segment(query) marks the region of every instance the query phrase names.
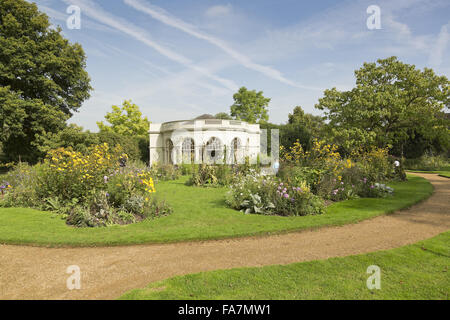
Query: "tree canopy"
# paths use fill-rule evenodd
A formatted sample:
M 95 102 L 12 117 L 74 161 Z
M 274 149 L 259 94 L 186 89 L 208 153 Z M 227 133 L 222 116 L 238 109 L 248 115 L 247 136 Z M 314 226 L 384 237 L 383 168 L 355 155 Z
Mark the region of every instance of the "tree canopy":
M 85 70 L 86 66 L 86 57 L 81 45 L 71 43 L 61 35 L 61 28 L 51 28 L 47 15 L 38 11 L 36 4 L 21 0 L 1 0 L 0 5 L 0 119 L 0 129 L 6 134 L 2 134 L 3 150 L 9 160 L 17 160 L 19 156 L 30 161 L 36 160 L 37 152 L 35 141 L 35 136 L 45 132 L 53 132 L 64 127 L 67 119 L 80 108 L 83 102 L 88 98 L 91 89 L 89 76 Z
M 238 92 L 233 95 L 234 103 L 230 108 L 231 112 L 230 111 L 231 116 L 236 119 L 245 121 L 251 123 L 264 122 L 268 121 L 268 106 L 271 100 L 270 98 L 265 98 L 262 91 L 257 92 L 254 90 L 249 91 L 246 87 L 241 87 Z
M 214 117 L 214 118 L 219 119 L 227 120 L 231 120 L 233 118 L 230 115 L 224 112 L 221 112 L 217 113 Z
M 355 71 L 356 81 L 356 87 L 349 91 L 339 91 L 335 88 L 325 91 L 316 108 L 324 111 L 329 122 L 326 126 L 328 134 L 338 144 L 348 151 L 358 147 L 369 147 L 373 146 L 394 148 L 402 153 L 403 145 L 415 135 L 419 135 L 428 142 L 439 136 L 445 137 L 447 146 L 449 142 L 449 133 L 448 120 L 441 115 L 449 102 L 449 82 L 446 77 L 436 75 L 432 69 L 419 70 L 413 65 L 406 64 L 400 61 L 395 56 L 385 59 L 381 59 L 374 63 L 364 63 L 363 67 Z
M 148 134 L 150 122 L 147 117 L 142 117 L 142 113 L 140 112 L 139 107 L 130 100 L 124 100 L 122 107 L 114 105 L 112 107 L 112 111 L 106 114 L 105 118 L 111 125 L 107 125 L 102 122 L 96 122 L 101 132 L 114 132 L 122 135 L 131 136 L 140 136 Z
M 288 114 L 288 124 L 300 126 L 304 128 L 309 131 L 312 136 L 318 138 L 323 127 L 325 123 L 323 117 L 314 115 L 307 113 L 305 113 L 301 106 L 296 106 L 293 111 L 293 113 Z

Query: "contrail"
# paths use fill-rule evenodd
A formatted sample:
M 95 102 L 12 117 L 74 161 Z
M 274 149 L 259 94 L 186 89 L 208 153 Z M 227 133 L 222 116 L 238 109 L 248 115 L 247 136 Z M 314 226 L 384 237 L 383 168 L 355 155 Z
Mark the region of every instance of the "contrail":
M 233 81 L 219 77 L 213 74 L 208 70 L 202 67 L 196 65 L 189 59 L 157 43 L 150 39 L 146 31 L 128 22 L 105 11 L 100 7 L 91 1 L 89 0 L 62 0 L 68 4 L 73 4 L 79 6 L 84 14 L 100 22 L 124 33 L 132 37 L 155 50 L 166 57 L 182 65 L 192 69 L 220 83 L 224 86 L 232 91 L 236 91 L 238 87 Z
M 141 12 L 145 13 L 157 20 L 167 25 L 175 28 L 195 37 L 206 41 L 214 45 L 222 50 L 246 68 L 259 72 L 271 78 L 294 87 L 312 90 L 320 90 L 322 89 L 302 85 L 285 78 L 279 71 L 270 67 L 262 65 L 252 62 L 250 58 L 238 52 L 221 40 L 217 38 L 199 31 L 196 27 L 181 20 L 171 15 L 163 9 L 159 7 L 145 3 L 140 0 L 123 0 L 126 4 Z

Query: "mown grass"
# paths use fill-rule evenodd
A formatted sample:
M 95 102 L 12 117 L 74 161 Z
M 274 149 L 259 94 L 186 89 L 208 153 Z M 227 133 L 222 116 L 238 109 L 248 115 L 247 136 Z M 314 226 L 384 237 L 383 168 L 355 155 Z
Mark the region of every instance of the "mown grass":
M 284 266 L 271 266 L 259 268 L 248 268 L 214 271 L 177 277 L 150 284 L 147 288 L 134 290 L 123 295 L 120 299 L 236 299 L 240 300 L 267 299 L 439 299 L 448 300 L 450 292 L 449 262 L 450 258 L 450 231 L 433 238 L 411 245 L 391 250 L 340 258 L 292 264 Z M 381 290 L 368 290 L 366 283 L 368 277 L 367 268 L 373 264 L 380 268 Z
M 425 179 L 415 176 L 409 176 L 409 181 L 390 183 L 395 189 L 395 196 L 381 199 L 357 199 L 336 203 L 328 207 L 325 214 L 317 216 L 293 217 L 246 215 L 227 207 L 224 200 L 225 188 L 199 188 L 184 185 L 186 177 L 176 181 L 162 182 L 156 186 L 158 196 L 167 199 L 174 209 L 174 213 L 169 216 L 125 226 L 113 226 L 105 228 L 75 228 L 67 226 L 61 218 L 53 213 L 23 208 L 0 208 L 0 243 L 9 244 L 27 244 L 49 246 L 104 246 L 203 240 L 267 234 L 353 223 L 379 215 L 389 213 L 412 205 L 430 196 L 433 189 L 431 184 Z

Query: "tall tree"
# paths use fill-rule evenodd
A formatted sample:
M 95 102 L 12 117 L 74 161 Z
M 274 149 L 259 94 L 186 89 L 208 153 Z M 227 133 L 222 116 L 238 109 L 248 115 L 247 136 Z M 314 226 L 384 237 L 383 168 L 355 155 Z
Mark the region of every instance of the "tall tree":
M 224 112 L 219 112 L 221 113 L 217 113 L 214 117 L 214 118 L 219 119 L 227 120 L 231 120 L 233 118 L 230 115 Z
M 262 91 L 256 92 L 255 90 L 249 91 L 245 87 L 241 87 L 238 92 L 233 95 L 234 100 L 234 104 L 230 107 L 231 111 L 230 113 L 232 117 L 239 120 L 243 120 L 250 123 L 264 122 L 268 122 L 268 106 L 271 100 L 270 98 L 265 98 Z
M 149 130 L 150 123 L 147 117 L 143 117 L 137 105 L 132 103 L 131 100 L 124 100 L 122 107 L 114 105 L 112 107 L 112 112 L 106 113 L 105 119 L 112 125 L 108 126 L 102 122 L 96 122 L 101 132 L 113 132 L 124 135 L 131 136 L 142 136 L 147 134 Z
M 325 91 L 316 108 L 324 111 L 329 122 L 327 126 L 328 132 L 333 139 L 347 151 L 360 146 L 371 147 L 369 146 L 388 147 L 396 149 L 402 154 L 403 145 L 415 134 L 420 134 L 426 141 L 431 141 L 440 135 L 444 135 L 449 142 L 449 134 L 448 123 L 442 116 L 442 112 L 450 100 L 449 81 L 445 76 L 437 76 L 432 69 L 425 68 L 423 71 L 416 69 L 414 65 L 405 64 L 394 57 L 385 59 L 381 59 L 374 63 L 364 63 L 363 67 L 355 72 L 356 80 L 356 87 L 349 91 L 340 92 L 335 88 Z
M 21 0 L 1 0 L 0 5 L 0 85 L 2 89 L 0 97 L 5 103 L 0 105 L 0 114 L 7 115 L 7 120 L 0 118 L 0 129 L 9 131 L 3 138 L 4 151 L 10 160 L 17 160 L 19 155 L 32 161 L 36 159 L 35 136 L 43 131 L 50 132 L 64 127 L 66 119 L 71 116 L 73 111 L 77 111 L 88 97 L 91 89 L 89 76 L 85 70 L 86 64 L 86 58 L 82 47 L 78 44 L 72 44 L 61 35 L 61 28 L 51 28 L 47 15 L 38 11 L 36 4 Z M 13 115 L 7 112 L 16 105 L 20 106 Z
M 320 134 L 320 131 L 324 125 L 324 118 L 320 116 L 313 115 L 308 113 L 305 113 L 301 106 L 296 106 L 293 111 L 293 112 L 288 115 L 288 124 L 302 126 L 310 132 L 312 136 L 318 138 Z

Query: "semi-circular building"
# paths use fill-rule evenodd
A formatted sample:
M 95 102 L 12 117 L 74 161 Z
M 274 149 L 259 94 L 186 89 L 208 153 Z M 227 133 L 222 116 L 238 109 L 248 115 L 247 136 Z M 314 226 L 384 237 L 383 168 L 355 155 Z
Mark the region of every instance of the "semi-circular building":
M 251 124 L 238 120 L 228 120 L 216 119 L 210 115 L 204 115 L 192 120 L 184 120 L 150 124 L 150 163 L 176 164 L 187 163 L 225 163 L 230 164 L 243 163 L 247 156 L 251 162 L 255 162 L 260 150 L 260 129 L 259 124 Z

